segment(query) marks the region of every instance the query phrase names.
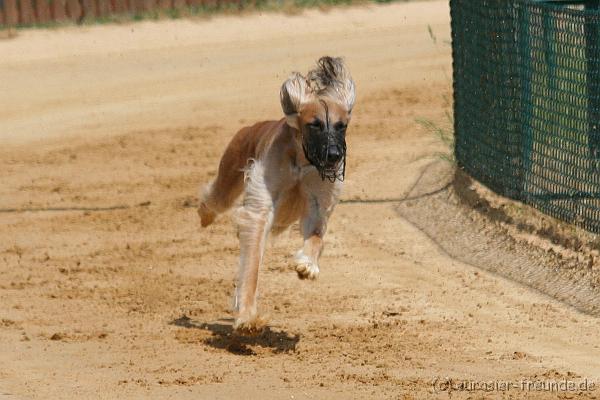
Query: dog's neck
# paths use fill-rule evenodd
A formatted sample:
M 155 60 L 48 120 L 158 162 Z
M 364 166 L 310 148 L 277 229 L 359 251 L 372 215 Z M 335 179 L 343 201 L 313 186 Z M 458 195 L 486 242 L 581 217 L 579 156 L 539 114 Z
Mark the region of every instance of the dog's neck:
M 285 130 L 284 135 L 291 140 L 290 147 L 290 151 L 289 155 L 292 160 L 293 164 L 300 168 L 312 166 L 308 160 L 305 156 L 304 151 L 302 145 L 302 141 L 301 132 L 297 129 L 286 124 L 285 125 Z

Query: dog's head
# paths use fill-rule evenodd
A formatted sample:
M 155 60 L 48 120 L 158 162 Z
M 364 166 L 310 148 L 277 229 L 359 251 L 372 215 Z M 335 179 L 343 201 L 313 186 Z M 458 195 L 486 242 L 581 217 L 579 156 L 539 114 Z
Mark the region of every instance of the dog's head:
M 317 61 L 317 68 L 310 71 L 306 77 L 294 72 L 282 86 L 280 94 L 281 104 L 289 126 L 296 129 L 300 132 L 299 140 L 308 161 L 318 169 L 322 179 L 326 178 L 332 181 L 344 179 L 346 150 L 345 136 L 355 99 L 355 85 L 341 58 L 323 57 Z

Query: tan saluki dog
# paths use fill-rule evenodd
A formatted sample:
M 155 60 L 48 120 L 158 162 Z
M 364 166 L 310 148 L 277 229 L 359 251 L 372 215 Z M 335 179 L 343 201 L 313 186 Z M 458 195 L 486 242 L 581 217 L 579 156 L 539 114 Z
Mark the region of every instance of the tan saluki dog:
M 243 192 L 243 202 L 233 215 L 237 223 L 240 246 L 240 260 L 234 301 L 235 329 L 252 331 L 259 328 L 260 323 L 257 314 L 257 292 L 258 272 L 269 232 L 280 233 L 298 219 L 305 244 L 295 255 L 295 268 L 300 278 L 315 279 L 319 273 L 318 259 L 321 253 L 328 220 L 338 200 L 344 178 L 346 149 L 345 136 L 355 99 L 355 85 L 341 58 L 323 57 L 317 61 L 317 67 L 304 76 L 295 72 L 283 83 L 280 93 L 280 100 L 285 117 L 278 121 L 264 121 L 240 130 L 226 148 L 219 165 L 217 177 L 202 189 L 198 213 L 203 227 L 210 225 L 216 216 L 230 208 Z

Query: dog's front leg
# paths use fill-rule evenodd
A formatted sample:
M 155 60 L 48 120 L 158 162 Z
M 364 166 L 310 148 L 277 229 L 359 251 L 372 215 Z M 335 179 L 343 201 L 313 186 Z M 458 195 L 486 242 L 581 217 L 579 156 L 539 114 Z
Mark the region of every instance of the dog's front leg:
M 317 279 L 319 272 L 318 261 L 323 249 L 323 238 L 326 232 L 328 219 L 337 201 L 337 190 L 324 190 L 314 193 L 307 194 L 307 204 L 305 208 L 305 212 L 300 221 L 304 242 L 302 249 L 297 252 L 295 257 L 296 269 L 299 279 Z
M 304 244 L 302 249 L 297 252 L 295 257 L 296 271 L 300 279 L 317 279 L 319 272 L 318 259 L 322 251 L 323 245 L 323 241 L 322 237 L 324 232 L 320 230 L 317 226 L 311 226 L 308 223 L 308 228 L 303 235 L 304 237 Z
M 265 244 L 273 219 L 273 202 L 264 182 L 263 168 L 259 163 L 255 163 L 247 173 L 244 205 L 238 209 L 236 217 L 237 221 L 240 245 L 240 261 L 235 299 L 235 305 L 236 317 L 234 325 L 234 329 L 252 331 L 258 329 L 257 308 L 257 293 L 258 273 L 264 251 Z
M 304 243 L 302 249 L 296 253 L 295 260 L 296 266 L 296 270 L 300 279 L 317 279 L 319 272 L 319 268 L 318 261 L 323 249 L 323 239 L 327 229 L 328 220 L 337 202 L 342 189 L 342 182 L 338 181 L 333 183 L 323 181 L 316 175 L 307 176 L 303 184 L 303 190 L 306 200 L 305 210 L 300 222 Z

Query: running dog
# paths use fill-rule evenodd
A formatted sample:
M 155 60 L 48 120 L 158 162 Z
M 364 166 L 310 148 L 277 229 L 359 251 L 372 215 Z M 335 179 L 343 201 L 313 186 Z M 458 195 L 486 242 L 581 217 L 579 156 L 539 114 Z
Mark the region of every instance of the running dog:
M 260 321 L 257 315 L 257 288 L 258 274 L 268 233 L 279 234 L 298 219 L 305 244 L 295 255 L 295 268 L 300 279 L 316 279 L 319 273 L 318 260 L 322 251 L 327 222 L 338 200 L 345 174 L 346 158 L 346 132 L 355 100 L 355 84 L 341 58 L 323 57 L 317 61 L 317 67 L 304 76 L 295 72 L 283 84 L 280 91 L 280 101 L 285 117 L 277 121 L 266 121 L 241 129 L 231 140 L 220 161 L 217 177 L 201 190 L 199 212 L 202 228 L 210 225 L 217 215 L 232 207 L 236 199 L 243 193 L 243 202 L 233 215 L 237 223 L 240 246 L 240 260 L 234 302 L 235 319 L 234 329 L 250 332 L 259 328 Z

